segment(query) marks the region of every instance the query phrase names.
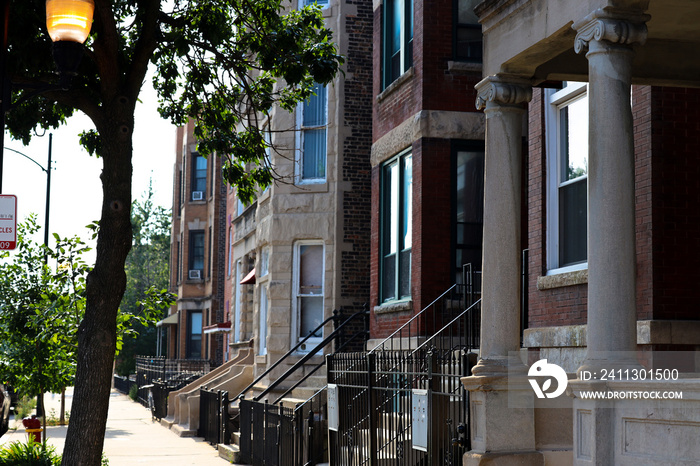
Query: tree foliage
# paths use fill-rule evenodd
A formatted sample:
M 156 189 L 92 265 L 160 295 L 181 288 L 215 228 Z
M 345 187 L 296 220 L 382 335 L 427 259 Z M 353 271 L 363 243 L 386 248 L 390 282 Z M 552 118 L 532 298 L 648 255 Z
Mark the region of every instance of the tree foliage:
M 63 238 L 55 234 L 56 248 L 50 248 L 36 243 L 31 237 L 39 230 L 34 214 L 18 225 L 18 251 L 13 256 L 7 251 L 0 253 L 0 364 L 0 380 L 8 382 L 23 394 L 32 396 L 47 392 L 58 393 L 73 384 L 75 375 L 78 327 L 84 316 L 86 301 L 86 278 L 90 269 L 82 255 L 91 250 L 79 237 Z M 122 347 L 122 340 L 137 337 L 143 329 L 152 328 L 162 314 L 173 302 L 173 296 L 168 292 L 151 285 L 134 294 L 134 307 L 120 310 L 118 317 L 118 347 Z
M 141 200 L 135 200 L 132 205 L 133 244 L 125 265 L 127 284 L 120 308 L 122 312 L 139 316 L 155 306 L 146 306 L 147 301 L 154 305 L 153 300 L 167 302 L 174 300 L 174 296 L 166 291 L 169 284 L 169 265 L 170 243 L 171 210 L 153 204 L 153 193 L 150 187 Z M 157 305 L 158 313 L 148 320 L 147 325 L 135 322 L 128 329 L 130 338 L 125 338 L 119 352 L 117 372 L 124 375 L 131 373 L 135 370 L 134 356 L 138 354 L 155 355 L 156 343 L 156 329 L 152 324 L 152 320 L 159 320 L 167 306 Z M 151 301 L 143 300 L 147 295 Z
M 18 251 L 12 258 L 6 250 L 1 256 L 3 260 L 0 264 L 0 349 L 0 379 L 7 381 L 25 395 L 37 395 L 47 391 L 57 393 L 72 384 L 75 371 L 75 353 L 77 349 L 77 330 L 85 308 L 85 283 L 88 267 L 81 256 L 90 249 L 77 237 L 66 239 L 55 236 L 57 245 L 54 250 L 35 243 L 30 236 L 39 230 L 35 216 L 30 216 L 27 221 L 18 225 Z

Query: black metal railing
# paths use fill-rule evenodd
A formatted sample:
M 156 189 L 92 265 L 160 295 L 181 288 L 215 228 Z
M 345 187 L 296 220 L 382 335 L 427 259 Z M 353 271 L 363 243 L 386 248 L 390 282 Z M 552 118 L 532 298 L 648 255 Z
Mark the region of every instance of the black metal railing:
M 115 374 L 114 377 L 114 388 L 120 392 L 127 395 L 129 394 L 131 386 L 137 385 L 136 380 L 133 379 L 127 376 L 122 376 Z
M 180 389 L 215 368 L 215 364 L 208 360 L 192 359 L 166 359 L 165 357 L 149 356 L 136 356 L 136 383 L 138 386 L 138 401 L 143 405 L 148 407 L 148 399 L 149 389 L 152 393 L 154 387 L 144 388 L 144 386 L 149 386 L 154 385 L 157 381 L 165 383 L 166 387 L 162 389 L 169 391 Z M 152 396 L 156 397 L 155 392 Z
M 327 441 L 325 387 L 304 403 L 294 409 L 281 406 L 282 399 L 314 372 L 325 365 L 325 358 L 318 364 L 307 370 L 305 376 L 277 397 L 271 405 L 265 397 L 308 363 L 314 355 L 322 353 L 325 347 L 335 342 L 335 355 L 346 347 L 360 341 L 363 347 L 368 334 L 368 313 L 366 305 L 364 310 L 347 317 L 334 312 L 334 316 L 321 323 L 311 334 L 318 332 L 333 319 L 335 330 L 252 400 L 245 400 L 245 394 L 284 360 L 296 352 L 307 339 L 303 340 L 241 392 L 239 399 L 239 416 L 233 418 L 240 421 L 240 449 L 243 461 L 253 465 L 313 465 L 327 457 Z M 347 329 L 352 329 L 354 324 L 361 329 L 348 336 Z
M 198 436 L 203 438 L 211 444 L 218 444 L 220 443 L 229 444 L 232 432 L 232 425 L 230 421 L 229 408 L 230 402 L 227 391 L 210 391 L 204 388 L 200 388 L 200 411 L 198 432 Z
M 453 286 L 368 353 L 340 353 L 329 356 L 327 364 L 328 381 L 333 398 L 328 403 L 338 411 L 328 415 L 336 420 L 330 426 L 330 464 L 354 466 L 383 464 L 462 465 L 462 454 L 469 449 L 468 395 L 459 378 L 470 375 L 476 359 L 474 351 L 479 344 L 480 306 L 480 274 L 466 266 L 462 283 Z M 425 418 L 421 421 L 414 419 L 413 412 L 425 406 Z
M 242 464 L 273 466 L 312 466 L 328 461 L 327 424 L 327 411 L 324 387 L 305 402 L 293 408 L 280 405 L 241 399 L 240 405 L 241 417 L 241 441 L 240 446 Z

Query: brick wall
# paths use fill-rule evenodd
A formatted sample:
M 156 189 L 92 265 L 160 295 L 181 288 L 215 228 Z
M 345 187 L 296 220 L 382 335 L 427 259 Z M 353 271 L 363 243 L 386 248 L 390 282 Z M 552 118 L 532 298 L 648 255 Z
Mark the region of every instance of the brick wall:
M 700 165 L 698 156 L 700 152 L 700 90 L 692 89 L 652 87 L 651 92 L 651 127 L 653 156 L 652 177 L 654 284 L 655 291 L 653 317 L 657 319 L 686 319 L 699 320 L 700 314 L 697 310 L 700 299 L 700 231 Z
M 361 311 L 369 301 L 370 240 L 371 198 L 371 171 L 370 160 L 372 129 L 372 24 L 373 18 L 371 1 L 363 0 L 346 2 L 357 6 L 357 15 L 347 16 L 345 22 L 347 51 L 346 58 L 348 79 L 345 80 L 344 103 L 344 118 L 343 123 L 349 131 L 344 139 L 341 174 L 343 185 L 352 187 L 342 191 L 342 242 L 345 246 L 341 251 L 340 295 L 344 311 L 346 315 Z M 364 325 L 359 319 L 350 331 L 359 331 Z
M 400 78 L 386 90 L 381 89 L 382 17 L 382 6 L 374 10 L 373 54 L 374 76 L 374 95 L 381 97 L 373 102 L 373 143 L 421 110 L 433 110 L 474 112 L 476 94 L 473 87 L 481 78 L 480 70 L 464 73 L 451 72 L 447 67 L 453 56 L 453 0 L 438 0 L 425 5 L 422 0 L 415 0 L 414 8 L 413 69 L 409 78 Z M 451 141 L 447 139 L 421 139 L 414 141 L 406 141 L 406 147 L 411 146 L 413 157 L 413 233 L 411 275 L 412 310 L 371 316 L 371 338 L 381 338 L 387 336 L 442 293 L 451 285 L 452 257 L 452 241 L 451 220 L 452 204 Z M 379 249 L 380 231 L 379 218 L 381 165 L 372 169 L 371 263 L 370 274 L 370 309 L 379 304 Z
M 634 127 L 637 276 L 637 319 L 700 319 L 696 306 L 700 299 L 700 267 L 700 188 L 700 164 L 697 157 L 700 152 L 700 90 L 690 89 L 634 86 L 632 95 Z M 535 88 L 529 110 L 528 225 L 528 246 L 530 250 L 528 286 L 530 327 L 586 324 L 587 285 L 579 285 L 540 291 L 536 288 L 537 277 L 546 273 L 546 158 L 543 91 Z

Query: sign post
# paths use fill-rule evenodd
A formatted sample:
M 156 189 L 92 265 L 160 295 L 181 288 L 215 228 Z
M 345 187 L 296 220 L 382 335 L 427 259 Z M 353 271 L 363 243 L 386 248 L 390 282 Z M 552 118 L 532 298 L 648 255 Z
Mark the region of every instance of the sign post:
M 16 248 L 17 236 L 16 232 L 17 228 L 17 199 L 15 195 L 0 195 L 0 250 L 11 250 Z

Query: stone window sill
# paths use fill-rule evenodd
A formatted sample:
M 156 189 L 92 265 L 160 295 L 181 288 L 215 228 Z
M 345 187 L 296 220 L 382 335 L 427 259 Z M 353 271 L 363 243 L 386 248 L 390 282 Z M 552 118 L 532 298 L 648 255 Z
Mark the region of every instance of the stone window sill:
M 402 86 L 405 82 L 413 78 L 414 72 L 413 66 L 404 73 L 383 90 L 376 98 L 378 104 L 384 100 L 397 89 Z
M 539 291 L 577 285 L 588 283 L 588 270 L 586 269 L 561 273 L 553 275 L 541 276 L 537 278 L 537 288 Z
M 448 61 L 448 70 L 449 74 L 460 75 L 477 73 L 481 74 L 483 70 L 483 64 L 479 62 Z
M 406 300 L 404 301 L 400 301 L 385 303 L 379 306 L 374 306 L 374 313 L 379 315 L 400 312 L 406 312 L 412 310 L 412 300 Z

